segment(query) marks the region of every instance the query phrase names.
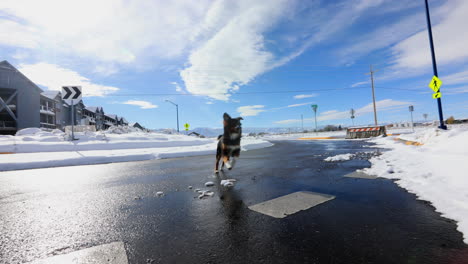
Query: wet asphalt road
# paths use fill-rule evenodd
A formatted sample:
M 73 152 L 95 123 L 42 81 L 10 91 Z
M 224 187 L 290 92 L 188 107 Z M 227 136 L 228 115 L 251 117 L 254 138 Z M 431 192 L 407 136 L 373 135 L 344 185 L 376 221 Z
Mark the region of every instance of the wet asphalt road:
M 391 180 L 342 178 L 346 174 L 370 165 L 366 153 L 351 161 L 324 163 L 323 158 L 337 154 L 376 151 L 363 141 L 328 141 L 316 142 L 282 141 L 269 148 L 243 152 L 234 170 L 216 176 L 212 173 L 215 157 L 207 156 L 138 162 L 42 169 L 0 173 L 0 263 L 21 263 L 116 241 L 124 241 L 129 263 L 184 263 L 451 263 L 468 263 L 468 247 L 463 242 L 454 222 L 440 216 L 431 205 L 400 188 Z M 277 219 L 249 210 L 248 206 L 297 191 L 309 191 L 333 195 L 336 199 L 282 219 Z M 215 197 L 200 199 L 188 186 L 215 191 Z M 234 177 L 238 182 L 233 189 L 227 190 L 219 186 L 219 180 Z M 209 188 L 203 186 L 206 181 L 215 181 L 216 186 Z M 156 191 L 163 191 L 166 195 L 158 197 Z

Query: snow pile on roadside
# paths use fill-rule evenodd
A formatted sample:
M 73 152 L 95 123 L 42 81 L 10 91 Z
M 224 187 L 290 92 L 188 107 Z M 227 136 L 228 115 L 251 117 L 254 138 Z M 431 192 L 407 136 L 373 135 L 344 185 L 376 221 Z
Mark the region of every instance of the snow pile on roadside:
M 17 154 L 6 154 L 0 155 L 0 171 L 64 166 L 98 164 L 106 163 L 184 157 L 200 155 L 212 155 L 216 154 L 217 139 L 204 139 L 181 135 L 173 135 L 154 133 L 131 132 L 124 134 L 108 134 L 100 132 L 91 132 L 77 133 L 78 140 L 73 142 L 64 140 L 64 134 L 47 132 L 40 130 L 30 130 L 23 136 L 0 136 L 0 152 L 13 152 Z M 241 142 L 242 151 L 250 150 L 272 146 L 273 144 L 267 141 L 246 136 Z
M 467 160 L 468 154 L 468 126 L 456 126 L 447 131 L 437 130 L 433 127 L 418 131 L 414 134 L 401 136 L 402 139 L 422 142 L 424 146 L 409 146 L 395 141 L 390 138 L 378 138 L 370 141 L 377 143 L 377 147 L 383 147 L 391 150 L 371 159 L 372 167 L 362 170 L 368 174 L 393 179 L 399 179 L 395 182 L 400 186 L 415 194 L 421 199 L 430 201 L 439 213 L 458 222 L 458 230 L 464 234 L 464 242 L 468 244 L 468 164 Z
M 355 154 L 348 153 L 346 154 L 340 154 L 338 155 L 325 158 L 324 161 L 328 162 L 337 161 L 343 161 L 350 160 Z
M 213 139 L 205 139 L 190 137 L 183 135 L 172 135 L 157 133 L 147 133 L 140 130 L 133 131 L 133 128 L 124 128 L 115 128 L 107 131 L 89 132 L 79 132 L 75 133 L 76 141 L 69 141 L 69 136 L 65 133 L 59 130 L 54 130 L 49 132 L 36 128 L 29 128 L 18 131 L 17 136 L 0 136 L 0 152 L 28 153 L 41 152 L 74 151 L 103 150 L 153 148 L 202 145 L 212 143 Z

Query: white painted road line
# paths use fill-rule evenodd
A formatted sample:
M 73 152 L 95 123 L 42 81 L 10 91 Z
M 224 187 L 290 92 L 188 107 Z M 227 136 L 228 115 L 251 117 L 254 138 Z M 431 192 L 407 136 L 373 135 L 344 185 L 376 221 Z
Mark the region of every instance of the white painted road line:
M 277 218 L 283 218 L 287 216 L 298 212 L 302 210 L 306 210 L 315 206 L 322 203 L 326 202 L 335 198 L 335 196 L 324 194 L 302 191 L 283 196 L 267 201 L 257 204 L 250 206 L 249 205 L 249 209 L 267 215 Z
M 363 172 L 358 171 L 354 171 L 356 172 L 350 173 L 345 175 L 344 177 L 356 178 L 369 179 L 374 179 L 378 178 L 376 176 L 367 174 Z
M 55 256 L 45 259 L 38 260 L 28 263 L 31 264 L 61 264 L 65 263 L 70 264 L 100 264 L 104 263 L 109 264 L 128 264 L 128 260 L 123 242 L 114 242 L 112 243 L 106 244 L 84 249 L 73 252 L 67 254 Z

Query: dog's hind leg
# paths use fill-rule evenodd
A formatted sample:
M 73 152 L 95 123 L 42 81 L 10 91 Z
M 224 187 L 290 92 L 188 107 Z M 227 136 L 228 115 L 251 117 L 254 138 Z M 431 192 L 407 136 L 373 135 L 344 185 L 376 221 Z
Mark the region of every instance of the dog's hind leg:
M 214 172 L 216 173 L 220 171 L 218 169 L 219 165 L 219 162 L 221 157 L 217 156 L 216 155 L 216 160 Z

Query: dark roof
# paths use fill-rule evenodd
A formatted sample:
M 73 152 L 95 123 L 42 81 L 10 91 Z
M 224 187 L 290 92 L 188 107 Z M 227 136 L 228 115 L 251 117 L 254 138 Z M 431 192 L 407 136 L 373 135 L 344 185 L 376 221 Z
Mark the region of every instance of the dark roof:
M 23 74 L 7 61 L 5 60 L 0 62 L 0 68 L 2 68 L 14 71 L 18 73 L 24 78 L 36 89 L 41 93 L 44 91 L 40 88 L 33 82 Z
M 41 95 L 53 100 L 55 100 L 56 96 L 60 93 L 59 91 L 49 90 L 42 92 Z

